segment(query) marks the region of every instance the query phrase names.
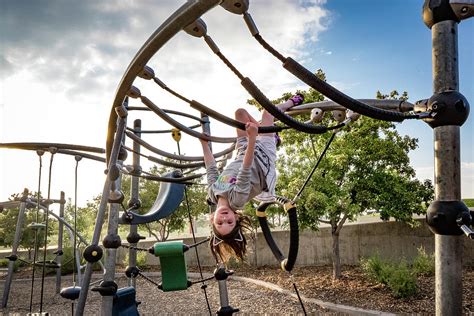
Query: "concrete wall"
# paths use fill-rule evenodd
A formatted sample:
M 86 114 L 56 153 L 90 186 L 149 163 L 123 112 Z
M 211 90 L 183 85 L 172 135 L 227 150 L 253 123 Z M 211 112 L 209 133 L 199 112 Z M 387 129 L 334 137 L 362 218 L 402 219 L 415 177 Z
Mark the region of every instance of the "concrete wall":
M 427 253 L 434 253 L 434 236 L 424 220 L 420 220 L 420 227 L 412 228 L 405 224 L 397 222 L 383 222 L 347 225 L 341 230 L 340 239 L 341 264 L 354 265 L 359 264 L 360 259 L 378 253 L 381 258 L 395 260 L 403 258 L 410 260 L 417 255 L 417 250 L 420 246 L 424 247 Z M 332 264 L 331 258 L 332 252 L 332 239 L 330 227 L 323 227 L 319 232 L 307 231 L 300 232 L 299 243 L 300 243 L 298 257 L 296 264 L 301 266 L 308 265 L 327 265 Z M 271 265 L 278 265 L 262 234 L 258 233 L 255 242 L 249 240 L 249 248 L 248 263 L 256 266 Z M 464 242 L 464 265 L 474 266 L 474 241 L 460 235 Z M 289 231 L 274 231 L 273 236 L 283 253 L 286 253 L 289 247 Z M 198 248 L 201 265 L 213 266 L 215 262 L 207 245 L 202 245 Z M 195 254 L 193 248 L 185 254 L 189 266 L 197 265 Z M 159 260 L 150 254 L 147 261 L 151 264 L 159 264 Z M 154 242 L 140 243 L 141 247 L 150 247 Z M 192 239 L 184 239 L 184 243 L 192 245 Z M 121 251 L 121 256 L 124 256 L 124 251 Z
M 410 261 L 417 253 L 417 249 L 422 245 L 428 253 L 434 252 L 434 237 L 424 220 L 420 220 L 420 227 L 412 228 L 405 224 L 397 222 L 383 222 L 359 224 L 350 224 L 343 227 L 340 236 L 340 244 L 341 264 L 357 265 L 360 259 L 378 253 L 381 258 L 397 260 L 403 257 Z M 299 243 L 300 243 L 298 257 L 296 264 L 301 266 L 308 265 L 326 265 L 331 264 L 332 242 L 330 227 L 322 227 L 319 232 L 305 231 L 300 232 Z M 263 236 L 260 232 L 254 241 L 249 240 L 249 248 L 248 263 L 256 266 L 271 265 L 278 265 Z M 464 265 L 474 266 L 474 241 L 460 235 L 464 242 Z M 205 266 L 214 266 L 215 262 L 207 245 L 197 246 L 201 264 Z M 283 253 L 287 252 L 289 245 L 289 231 L 274 231 L 273 236 Z M 189 267 L 197 264 L 194 248 L 185 253 Z M 149 265 L 159 265 L 159 259 L 147 253 L 147 261 Z M 119 260 L 123 261 L 129 250 L 120 247 L 118 252 Z M 154 241 L 140 242 L 139 247 L 145 248 L 152 247 Z M 0 258 L 8 256 L 11 252 L 1 251 Z M 192 238 L 182 240 L 187 244 L 193 244 Z

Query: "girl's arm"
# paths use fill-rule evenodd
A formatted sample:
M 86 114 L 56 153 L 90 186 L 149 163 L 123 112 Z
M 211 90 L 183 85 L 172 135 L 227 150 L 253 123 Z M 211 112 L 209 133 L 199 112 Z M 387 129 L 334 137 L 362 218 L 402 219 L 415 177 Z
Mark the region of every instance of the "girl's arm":
M 254 153 L 256 141 L 256 138 L 258 134 L 258 124 L 256 124 L 252 122 L 247 122 L 246 125 L 246 129 L 248 137 L 248 144 L 245 153 L 243 161 L 242 168 L 247 169 L 251 167 L 254 159 Z
M 256 139 L 258 132 L 258 125 L 249 121 L 246 125 L 247 137 L 248 138 L 247 145 L 241 167 L 237 175 L 237 178 L 235 184 L 235 188 L 229 194 L 229 201 L 231 208 L 236 209 L 242 209 L 249 200 L 249 194 L 251 190 L 251 173 L 250 169 L 252 165 L 254 158 L 254 154 Z
M 211 151 L 209 146 L 208 141 L 200 139 L 201 145 L 202 145 L 204 161 L 206 169 L 208 186 L 214 183 L 217 179 L 219 174 L 217 168 L 216 162 L 214 157 Z
M 216 163 L 215 160 L 215 159 L 211 151 L 207 140 L 199 139 L 201 143 L 203 152 L 204 161 L 206 168 Z

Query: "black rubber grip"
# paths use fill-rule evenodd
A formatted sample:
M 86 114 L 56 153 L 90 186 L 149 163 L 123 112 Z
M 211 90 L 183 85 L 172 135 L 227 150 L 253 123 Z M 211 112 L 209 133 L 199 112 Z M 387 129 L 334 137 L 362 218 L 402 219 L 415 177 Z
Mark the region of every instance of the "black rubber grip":
M 295 207 L 288 210 L 288 215 L 290 227 L 290 242 L 288 256 L 287 261 L 285 267 L 286 271 L 291 271 L 293 268 L 297 258 L 299 246 L 299 230 L 297 216 L 297 211 Z
M 370 106 L 348 96 L 321 79 L 294 60 L 288 57 L 282 66 L 298 78 L 333 101 L 357 113 L 379 120 L 400 122 L 407 118 L 411 118 L 402 113 L 393 111 L 389 111 Z
M 282 262 L 285 258 L 285 257 L 274 240 L 266 217 L 258 217 L 259 223 L 263 234 L 267 243 L 276 259 L 280 262 Z
M 325 132 L 328 130 L 325 126 L 313 125 L 301 122 L 286 114 L 282 112 L 276 107 L 273 104 L 258 88 L 250 79 L 246 77 L 241 82 L 242 85 L 256 101 L 266 109 L 266 110 L 283 123 L 297 130 L 310 134 L 320 134 Z
M 190 106 L 199 111 L 204 113 L 217 120 L 228 125 L 241 130 L 245 130 L 245 124 L 239 121 L 235 120 L 223 115 L 216 111 L 211 109 L 200 103 L 192 99 Z M 285 127 L 277 126 L 260 126 L 258 130 L 259 133 L 270 133 L 279 132 L 286 128 Z
M 263 234 L 266 241 L 273 254 L 280 264 L 286 260 L 285 264 L 281 268 L 287 271 L 291 271 L 295 264 L 297 258 L 299 245 L 299 232 L 296 206 L 294 206 L 287 210 L 290 227 L 290 242 L 288 254 L 286 258 L 275 241 L 273 237 L 266 217 L 258 216 L 259 223 Z M 268 203 L 262 203 L 257 207 L 257 212 L 265 212 L 266 208 L 272 204 L 272 202 Z M 290 201 L 285 198 L 278 197 L 275 203 L 282 205 Z

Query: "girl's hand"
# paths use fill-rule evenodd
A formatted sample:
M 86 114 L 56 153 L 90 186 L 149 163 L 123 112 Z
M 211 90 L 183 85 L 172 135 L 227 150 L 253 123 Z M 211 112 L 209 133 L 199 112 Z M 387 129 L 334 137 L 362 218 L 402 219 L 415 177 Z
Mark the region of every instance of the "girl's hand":
M 259 125 L 255 123 L 251 122 L 247 122 L 246 125 L 246 131 L 249 138 L 253 138 L 255 139 L 258 134 L 258 127 Z

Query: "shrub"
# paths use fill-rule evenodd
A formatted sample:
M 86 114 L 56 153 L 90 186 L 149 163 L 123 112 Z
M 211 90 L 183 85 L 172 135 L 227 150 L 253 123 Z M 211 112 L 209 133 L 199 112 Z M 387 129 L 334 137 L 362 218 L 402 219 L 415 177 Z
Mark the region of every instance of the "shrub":
M 435 272 L 435 261 L 434 254 L 427 254 L 425 249 L 421 246 L 418 250 L 418 255 L 414 258 L 413 263 L 413 269 L 417 276 L 418 275 L 429 276 L 433 276 Z
M 63 254 L 61 260 L 61 274 L 64 275 L 71 274 L 73 271 L 75 267 L 74 260 L 73 248 L 71 247 L 65 247 L 67 248 L 63 248 Z
M 361 267 L 366 275 L 372 280 L 381 284 L 388 286 L 395 298 L 405 298 L 413 295 L 417 293 L 416 274 L 413 272 L 405 261 L 398 263 L 393 263 L 382 261 L 378 255 L 374 255 L 361 261 Z
M 9 260 L 5 258 L 1 258 L 3 259 L 0 259 L 0 266 L 1 268 L 5 268 L 8 267 Z
M 388 285 L 388 279 L 394 266 L 382 261 L 378 255 L 374 255 L 370 257 L 361 260 L 361 266 L 365 274 L 373 281 L 383 284 Z
M 27 265 L 27 264 L 19 260 L 16 260 L 14 263 L 13 268 L 13 272 L 17 272 L 18 271 L 20 267 L 25 267 L 23 266 Z M 10 260 L 5 258 L 1 258 L 3 259 L 0 259 L 0 267 L 4 268 L 8 268 Z
M 416 294 L 417 290 L 416 277 L 415 273 L 411 271 L 406 263 L 400 263 L 396 268 L 392 270 L 390 275 L 388 279 L 388 284 L 387 284 L 395 298 L 404 298 L 409 297 Z
M 137 252 L 136 266 L 139 268 L 146 267 L 147 265 L 147 253 L 142 251 L 137 251 Z M 129 253 L 127 252 L 124 259 L 122 263 L 124 267 L 125 266 L 128 266 L 129 262 Z

